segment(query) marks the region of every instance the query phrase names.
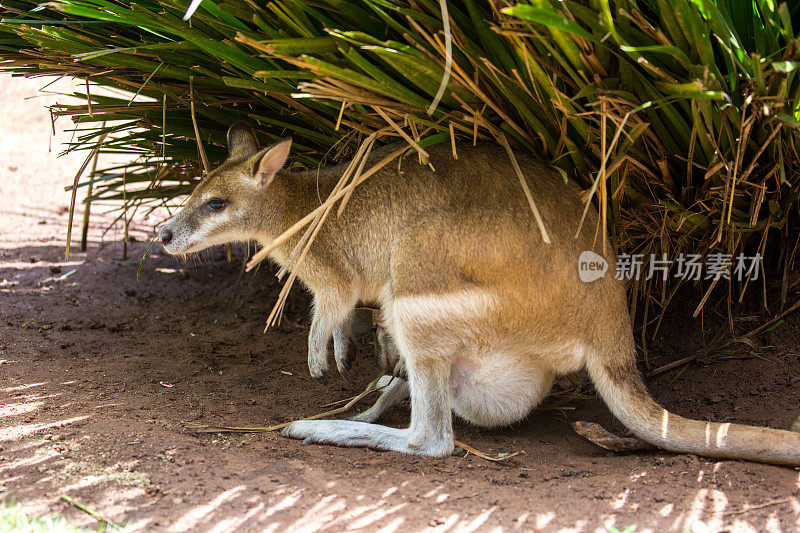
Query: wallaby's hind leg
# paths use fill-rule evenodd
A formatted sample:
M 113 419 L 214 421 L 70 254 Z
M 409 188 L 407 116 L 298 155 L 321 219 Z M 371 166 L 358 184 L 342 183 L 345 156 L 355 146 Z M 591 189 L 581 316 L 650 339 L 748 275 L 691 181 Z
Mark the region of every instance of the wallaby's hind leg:
M 293 438 L 304 439 L 304 443 L 321 443 L 355 447 L 366 447 L 379 450 L 396 451 L 415 455 L 446 456 L 453 452 L 453 439 L 449 392 L 449 358 L 427 358 L 422 365 L 415 365 L 413 361 L 408 361 L 408 382 L 412 403 L 411 423 L 409 429 L 398 429 L 359 421 L 341 420 L 324 420 L 298 421 L 283 429 L 282 435 Z
M 371 423 L 376 421 L 388 409 L 408 398 L 409 394 L 409 386 L 406 380 L 399 377 L 388 375 L 384 375 L 377 383 L 378 387 L 386 386 L 375 404 L 368 409 L 350 418 L 350 420 Z

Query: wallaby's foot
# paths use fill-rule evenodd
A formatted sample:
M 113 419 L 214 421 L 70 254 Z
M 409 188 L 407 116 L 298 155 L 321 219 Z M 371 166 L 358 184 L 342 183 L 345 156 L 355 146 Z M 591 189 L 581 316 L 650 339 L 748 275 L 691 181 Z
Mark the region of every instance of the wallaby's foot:
M 312 378 L 326 384 L 329 372 L 329 367 L 327 343 L 320 340 L 313 343 L 309 340 L 308 363 L 309 372 Z
M 338 371 L 347 381 L 351 381 L 353 376 L 351 370 L 355 357 L 356 347 L 350 338 L 350 323 L 349 320 L 335 329 L 333 335 L 334 357 Z
M 799 417 L 795 419 L 795 421 L 791 424 L 790 429 L 790 431 L 796 432 L 800 432 L 800 417 Z
M 349 383 L 353 382 L 356 375 L 353 369 L 353 365 L 349 364 L 346 366 L 341 366 L 337 364 L 337 368 L 340 374 L 345 381 Z
M 343 351 L 335 350 L 335 360 L 337 369 L 344 379 L 349 382 L 353 381 L 354 374 L 353 370 L 355 358 L 356 347 L 354 343 L 347 343 Z
M 444 457 L 452 454 L 454 447 L 452 439 L 448 442 L 444 441 L 429 442 L 424 446 L 410 446 L 408 442 L 409 430 L 393 428 L 356 421 L 340 420 L 302 420 L 293 423 L 282 430 L 281 434 L 286 437 L 298 439 L 302 439 L 304 444 L 329 444 L 347 447 L 364 447 L 384 451 L 395 451 L 415 455 L 422 455 L 436 457 Z
M 324 351 L 321 352 L 309 350 L 308 363 L 309 372 L 312 378 L 318 381 L 324 382 L 327 380 L 328 368 L 327 353 Z
M 350 314 L 353 308 L 354 302 L 342 302 L 340 298 L 336 297 L 338 293 L 315 295 L 314 311 L 309 332 L 308 353 L 308 365 L 311 376 L 316 379 L 324 378 L 329 366 L 329 343 L 333 338 L 334 352 L 337 366 L 340 370 L 346 359 L 349 342 L 350 320 Z

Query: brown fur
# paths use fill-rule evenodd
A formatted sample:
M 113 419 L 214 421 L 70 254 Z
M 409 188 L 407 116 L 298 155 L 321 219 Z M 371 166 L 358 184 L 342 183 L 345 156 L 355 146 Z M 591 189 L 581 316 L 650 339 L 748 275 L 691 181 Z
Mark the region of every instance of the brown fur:
M 382 304 L 388 331 L 396 341 L 411 378 L 412 419 L 407 448 L 397 444 L 388 432 L 384 443 L 352 438 L 361 426 L 342 426 L 343 437 L 328 427 L 318 441 L 366 445 L 434 455 L 446 454 L 453 444 L 428 445 L 448 438 L 449 408 L 441 387 L 470 387 L 473 379 L 490 379 L 494 352 L 501 351 L 520 376 L 526 376 L 544 390 L 531 397 L 532 406 L 546 393 L 554 378 L 587 368 L 598 391 L 616 416 L 642 439 L 670 450 L 785 464 L 800 464 L 800 434 L 763 428 L 714 424 L 685 419 L 667 412 L 649 396 L 635 364 L 635 351 L 624 288 L 615 278 L 614 250 L 603 250 L 596 211 L 591 208 L 579 236 L 574 236 L 583 208 L 579 188 L 534 158 L 518 155 L 518 160 L 553 244 L 545 244 L 506 153 L 499 146 L 458 147 L 459 159 L 453 160 L 449 147 L 437 146 L 428 151 L 436 172 L 408 157 L 398 166 L 386 166 L 356 189 L 342 215 L 328 217 L 297 274 L 315 296 L 315 318 L 310 337 L 309 359 L 312 374 L 321 374 L 327 366 L 327 342 L 333 334 L 338 364 L 341 350 L 335 341 L 347 323 L 347 315 L 358 300 Z M 233 134 L 232 159 L 208 175 L 168 227 L 174 236 L 167 250 L 175 253 L 234 240 L 255 240 L 266 245 L 327 198 L 344 170 L 344 166 L 299 172 L 283 171 L 257 180 L 258 168 L 279 168 L 284 162 L 268 154 L 284 145 L 254 152 L 258 147 L 245 129 Z M 495 415 L 488 399 L 483 413 L 480 398 L 463 393 L 462 416 L 486 425 L 518 415 L 499 390 Z M 587 249 L 604 256 L 610 266 L 606 276 L 590 283 L 579 280 L 578 255 Z M 282 265 L 299 239 L 295 236 L 272 252 L 271 258 Z M 211 211 L 205 206 L 210 196 L 226 200 L 227 215 Z M 412 306 L 430 300 L 430 313 Z M 178 250 L 177 240 L 187 245 L 196 240 L 199 244 Z M 316 439 L 298 430 L 290 435 Z M 470 305 L 485 306 L 476 312 Z

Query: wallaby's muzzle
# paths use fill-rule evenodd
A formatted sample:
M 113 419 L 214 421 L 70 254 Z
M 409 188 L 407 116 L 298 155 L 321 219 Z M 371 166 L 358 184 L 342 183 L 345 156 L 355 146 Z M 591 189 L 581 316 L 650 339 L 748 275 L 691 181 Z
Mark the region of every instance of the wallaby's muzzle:
M 187 205 L 161 228 L 158 235 L 166 253 L 176 255 L 198 252 L 205 248 L 218 243 L 209 233 L 209 229 L 214 227 L 214 224 L 198 216 L 197 209 L 191 205 Z

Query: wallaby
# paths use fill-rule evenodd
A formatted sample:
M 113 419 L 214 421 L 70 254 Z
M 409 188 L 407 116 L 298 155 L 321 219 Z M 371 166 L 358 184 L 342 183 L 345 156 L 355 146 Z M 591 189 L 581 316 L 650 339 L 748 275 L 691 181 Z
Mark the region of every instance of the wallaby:
M 308 356 L 311 376 L 322 377 L 328 366 L 328 345 L 332 336 L 337 368 L 345 371 L 349 322 L 357 302 L 373 302 L 381 308 L 381 321 L 393 344 L 392 352 L 404 363 L 407 379 L 395 379 L 374 407 L 350 420 L 297 421 L 284 429 L 284 435 L 310 442 L 362 447 L 444 457 L 454 451 L 452 413 L 482 427 L 504 426 L 523 419 L 547 395 L 555 378 L 585 368 L 610 411 L 640 439 L 670 451 L 800 466 L 800 434 L 775 429 L 689 420 L 661 408 L 647 392 L 636 366 L 634 340 L 623 283 L 617 279 L 614 252 L 603 249 L 596 211 L 591 207 L 579 233 L 575 236 L 584 208 L 580 188 L 534 158 L 517 152 L 516 157 L 551 243 L 546 243 L 507 151 L 495 145 L 460 146 L 455 159 L 449 145 L 428 148 L 431 166 L 418 164 L 415 157 L 384 167 L 356 188 L 341 216 L 329 216 L 296 273 L 314 297 Z M 168 254 L 187 254 L 216 244 L 254 240 L 265 246 L 317 206 L 333 189 L 345 167 L 297 171 L 283 170 L 291 145 L 290 138 L 261 149 L 251 128 L 237 124 L 228 131 L 229 159 L 197 185 L 182 210 L 159 231 Z M 411 423 L 406 430 L 371 424 L 385 408 L 411 395 Z M 591 250 L 609 263 L 605 275 L 584 283 L 579 274 L 579 256 Z M 299 239 L 297 235 L 272 251 L 271 258 L 282 265 Z

